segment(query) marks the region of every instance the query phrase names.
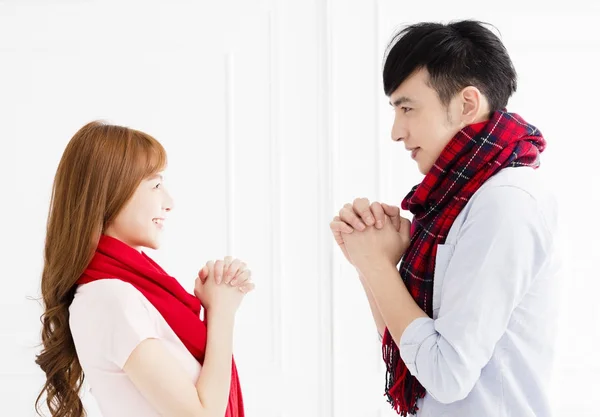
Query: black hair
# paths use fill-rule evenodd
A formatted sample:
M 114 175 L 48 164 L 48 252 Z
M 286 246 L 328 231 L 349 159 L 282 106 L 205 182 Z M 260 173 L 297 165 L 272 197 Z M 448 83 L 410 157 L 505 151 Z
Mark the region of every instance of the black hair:
M 385 95 L 389 96 L 414 72 L 424 68 L 429 74 L 429 85 L 437 92 L 441 102 L 447 106 L 454 95 L 467 86 L 476 86 L 488 100 L 491 112 L 506 108 L 508 100 L 517 89 L 517 75 L 507 51 L 499 38 L 481 22 L 472 20 L 462 20 L 446 24 L 429 22 L 422 22 L 408 26 L 395 34 L 387 48 L 383 72 L 383 83 Z

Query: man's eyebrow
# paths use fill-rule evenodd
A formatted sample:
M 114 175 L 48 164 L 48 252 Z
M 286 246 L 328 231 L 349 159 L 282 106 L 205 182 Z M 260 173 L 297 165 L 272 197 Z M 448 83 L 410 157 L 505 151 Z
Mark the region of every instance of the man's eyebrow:
M 412 103 L 413 101 L 413 100 L 405 96 L 398 97 L 393 103 L 391 102 L 388 103 L 393 107 L 397 107 L 403 104 L 408 103 Z

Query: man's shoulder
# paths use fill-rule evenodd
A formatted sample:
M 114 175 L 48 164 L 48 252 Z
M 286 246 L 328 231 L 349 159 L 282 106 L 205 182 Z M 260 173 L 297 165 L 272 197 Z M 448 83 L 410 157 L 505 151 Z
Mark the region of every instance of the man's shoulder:
M 536 200 L 543 200 L 547 198 L 553 198 L 553 192 L 549 185 L 544 171 L 540 169 L 534 169 L 530 167 L 508 167 L 501 170 L 496 174 L 489 178 L 481 187 L 476 194 L 485 193 L 487 190 L 499 187 L 513 187 L 521 190 L 529 194 Z
M 557 196 L 548 179 L 545 172 L 541 169 L 533 169 L 529 167 L 520 167 L 512 168 L 503 169 L 483 184 L 477 194 L 486 194 L 493 193 L 495 189 L 503 187 L 509 187 L 520 190 L 528 195 L 535 201 L 537 206 L 543 211 L 556 211 L 558 206 Z
M 488 219 L 484 216 L 477 216 L 486 222 L 491 221 L 498 222 L 502 221 L 501 217 L 505 217 L 516 224 L 535 222 L 545 229 L 545 234 L 551 236 L 556 233 L 559 221 L 559 208 L 556 196 L 541 170 L 535 170 L 529 167 L 504 168 L 486 181 L 470 199 L 455 221 L 450 232 L 450 238 L 455 239 L 465 223 L 474 213 L 486 213 L 494 219 Z
M 512 167 L 503 169 L 486 181 L 474 195 L 469 203 L 472 207 L 492 201 L 501 206 L 508 207 L 513 201 L 506 201 L 506 196 L 511 196 L 530 207 L 535 207 L 535 212 L 541 216 L 549 229 L 554 230 L 558 224 L 559 208 L 557 196 L 546 177 L 545 172 L 540 169 L 533 169 L 529 167 Z

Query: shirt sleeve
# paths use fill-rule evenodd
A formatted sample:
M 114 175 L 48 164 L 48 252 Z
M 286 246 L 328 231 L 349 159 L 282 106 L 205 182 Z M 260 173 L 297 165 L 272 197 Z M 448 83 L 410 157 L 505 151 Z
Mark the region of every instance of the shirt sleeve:
M 552 240 L 536 201 L 529 193 L 515 186 L 496 186 L 487 189 L 477 195 L 460 230 L 444 275 L 438 317 L 434 320 L 429 317 L 416 319 L 407 327 L 400 340 L 400 353 L 409 370 L 437 402 L 450 403 L 464 399 L 473 388 L 480 376 L 481 371 L 491 358 L 495 346 L 507 329 L 511 314 L 526 293 L 547 258 Z
M 156 311 L 152 311 L 150 302 L 133 286 L 122 281 L 112 280 L 114 285 L 109 298 L 114 301 L 107 310 L 105 314 L 104 328 L 106 329 L 105 350 L 106 359 L 122 369 L 133 350 L 143 341 L 149 338 L 159 338 Z

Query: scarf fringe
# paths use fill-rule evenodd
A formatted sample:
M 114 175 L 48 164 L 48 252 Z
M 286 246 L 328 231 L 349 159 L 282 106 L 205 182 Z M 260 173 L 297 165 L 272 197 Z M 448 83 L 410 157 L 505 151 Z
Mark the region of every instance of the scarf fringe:
M 387 399 L 396 413 L 404 417 L 411 415 L 415 415 L 419 409 L 417 406 L 417 400 L 425 396 L 425 390 L 417 380 L 409 373 L 408 369 L 400 356 L 399 350 L 392 338 L 388 330 L 386 329 L 383 340 L 382 351 L 384 361 L 386 365 L 386 393 Z

